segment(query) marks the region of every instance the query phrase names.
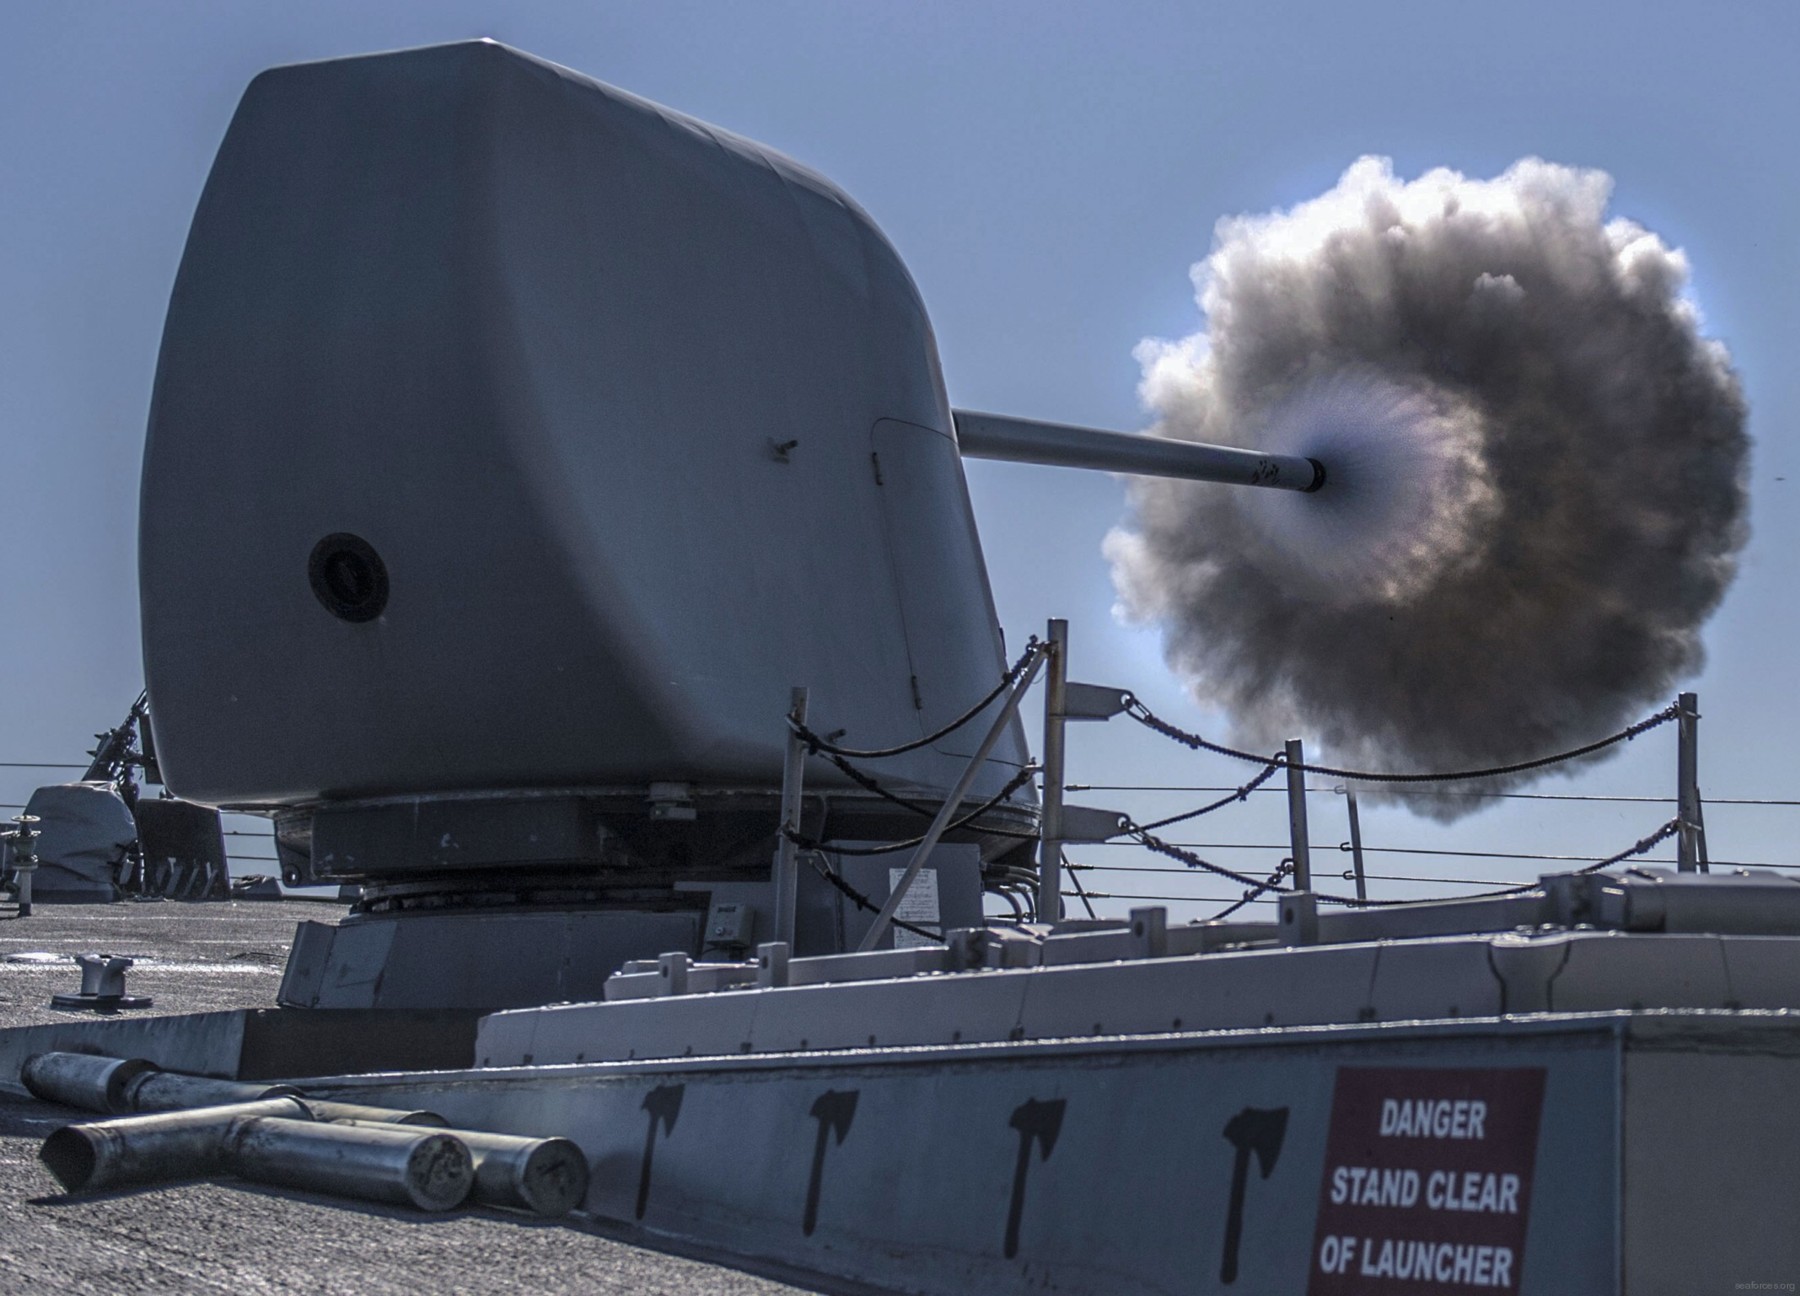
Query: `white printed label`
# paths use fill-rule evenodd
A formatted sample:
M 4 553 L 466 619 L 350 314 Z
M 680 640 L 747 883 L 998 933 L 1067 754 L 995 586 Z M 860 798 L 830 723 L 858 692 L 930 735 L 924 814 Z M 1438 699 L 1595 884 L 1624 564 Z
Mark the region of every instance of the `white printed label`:
M 921 869 L 895 912 L 895 918 L 924 927 L 936 928 L 940 921 L 938 879 L 935 870 L 928 867 Z M 895 949 L 936 944 L 932 940 L 896 926 L 893 931 Z M 904 867 L 889 868 L 891 895 L 905 873 Z

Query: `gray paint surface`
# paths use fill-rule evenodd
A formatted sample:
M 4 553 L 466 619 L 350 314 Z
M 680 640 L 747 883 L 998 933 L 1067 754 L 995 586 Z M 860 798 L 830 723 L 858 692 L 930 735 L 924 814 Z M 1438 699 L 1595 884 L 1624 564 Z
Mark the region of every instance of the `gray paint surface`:
M 1800 974 L 1800 942 L 1790 939 L 1588 933 L 1536 937 L 1472 936 L 1148 958 L 1127 958 L 1104 932 L 1074 938 L 1091 961 L 950 975 L 905 975 L 895 968 L 877 979 L 831 984 L 798 984 L 805 960 L 789 966 L 796 983 L 781 989 L 729 991 L 650 1000 L 560 1005 L 489 1015 L 479 1027 L 476 1057 L 494 1065 L 515 1065 L 528 1055 L 541 1063 L 891 1045 L 1286 1027 L 1625 1009 L 1792 1010 Z
M 1542 1066 L 1547 1074 L 1521 1291 L 1545 1293 L 1621 1291 L 1683 1294 L 1742 1281 L 1777 1281 L 1800 1265 L 1800 1237 L 1780 1222 L 1800 1216 L 1800 1183 L 1786 1169 L 1796 1137 L 1788 1099 L 1800 1079 L 1800 1036 L 1789 1011 L 1709 1008 L 1090 1037 L 1084 1040 L 920 1046 L 348 1077 L 305 1084 L 343 1098 L 429 1106 L 468 1126 L 577 1137 L 597 1171 L 590 1207 L 622 1228 L 907 1291 L 1279 1291 L 1304 1291 L 1326 1162 L 1333 1087 L 1344 1068 L 1507 1070 Z M 0 1034 L 0 1055 L 73 1045 L 113 1053 L 161 1052 L 204 1070 L 209 1049 L 227 1071 L 235 1013 L 181 1022 L 192 1039 L 171 1040 L 169 1018 L 81 1019 Z M 297 905 L 87 908 L 90 920 L 117 915 L 133 938 L 176 951 L 254 949 Z M 1289 1126 L 1269 1177 L 1248 1176 L 1239 1280 L 1217 1282 L 1232 1168 L 1226 1123 L 1245 1110 L 1287 1108 Z M 1014 1258 L 1002 1253 L 1023 1105 L 1067 1103 L 1050 1156 L 1032 1154 Z M 1579 937 L 1555 983 L 1600 994 L 1578 951 L 1643 951 L 1677 966 L 1705 941 Z M 842 1140 L 826 1139 L 813 1233 L 803 1229 L 823 1098 L 858 1094 Z M 396 1262 L 437 1263 L 420 1234 L 395 1233 L 380 1256 L 333 1250 L 345 1265 L 367 1264 L 373 1291 Z M 635 1217 L 652 1093 L 683 1086 L 674 1121 L 656 1137 L 644 1220 Z M 157 985 L 175 1007 L 228 1006 L 194 968 Z M 1134 961 L 1160 978 L 1127 996 L 1147 1011 L 1163 1007 L 1186 958 Z M 1400 957 L 1391 994 L 1458 993 L 1441 963 L 1410 977 Z M 241 1209 L 186 1189 L 142 1197 L 139 1212 L 176 1200 L 207 1213 Z M 1048 967 L 1042 985 L 1133 970 L 1132 962 Z M 493 1264 L 500 1283 L 529 1270 L 470 1236 L 471 1264 Z M 309 1228 L 275 1204 L 250 1246 L 275 1246 L 284 1229 Z M 117 1254 L 129 1269 L 153 1266 L 160 1245 L 149 1230 Z M 94 941 L 54 918 L 31 920 L 38 941 Z M 980 975 L 916 979 L 1000 991 L 1023 977 Z M 351 1210 L 332 1235 L 362 1237 L 367 1213 Z M 55 1272 L 50 1252 L 28 1240 L 29 1271 Z M 200 1273 L 221 1262 L 209 1243 L 192 1251 Z M 78 1229 L 73 1255 L 92 1255 L 93 1235 Z M 8 1236 L 39 1237 L 30 1211 Z M 1726 941 L 1727 952 L 1786 942 Z M 205 997 L 175 998 L 183 976 Z M 49 976 L 24 962 L 8 978 Z M 1610 994 L 1631 993 L 1634 976 L 1619 976 Z M 257 982 L 269 996 L 275 979 L 266 965 Z M 874 984 L 835 988 L 848 1001 Z
M 1624 1188 L 1623 1247 L 1626 1291 L 1749 1290 L 1743 1284 L 1800 1281 L 1800 1205 L 1794 1159 L 1800 1154 L 1800 1110 L 1792 1100 L 1800 1068 L 1793 1040 L 1744 1041 L 1727 1053 L 1676 1037 L 1660 1049 L 1633 1052 L 1629 1057 L 1621 1118 L 1625 1133 L 1621 1174 Z
M 76 782 L 39 787 L 31 796 L 24 812 L 38 817 L 37 831 L 41 834 L 33 848 L 40 863 L 32 884 L 35 901 L 105 902 L 117 899 L 126 849 L 137 839 L 138 829 L 130 809 L 109 784 Z
M 140 564 L 146 670 L 165 775 L 182 794 L 219 803 L 297 803 L 358 794 L 677 781 L 777 783 L 790 685 L 808 685 L 816 722 L 865 747 L 901 741 L 980 698 L 1000 677 L 999 638 L 929 325 L 908 272 L 866 215 L 827 181 L 762 146 L 489 42 L 272 69 L 247 90 L 202 196 L 170 305 L 151 414 L 141 509 Z M 332 533 L 362 536 L 386 564 L 391 592 L 382 615 L 354 624 L 327 612 L 308 583 L 309 554 Z M 943 788 L 956 773 L 952 758 L 926 749 L 884 771 L 900 784 Z M 870 437 L 884 419 L 914 428 L 879 479 Z M 1016 725 L 975 792 L 988 795 L 1026 752 Z
M 1520 1291 L 1599 1293 L 1618 1290 L 1618 1102 L 1623 1033 L 1614 1019 L 1516 1024 L 1477 1023 L 949 1048 L 872 1050 L 854 1054 L 522 1070 L 350 1081 L 335 1093 L 430 1104 L 451 1119 L 566 1135 L 583 1144 L 596 1170 L 589 1205 L 599 1215 L 634 1221 L 650 1145 L 644 1227 L 912 1292 L 1057 1290 L 1100 1294 L 1307 1290 L 1337 1073 L 1346 1066 L 1503 1072 L 1542 1067 L 1547 1077 Z M 1287 1130 L 1271 1173 L 1246 1187 L 1238 1279 L 1224 1284 L 1220 1270 L 1234 1154 L 1225 1127 L 1244 1109 L 1287 1109 Z M 1065 1104 L 1051 1154 L 1030 1156 L 1016 1256 L 1003 1254 L 1021 1140 L 1017 1114 L 1030 1102 Z M 856 1091 L 850 1131 L 827 1150 L 814 1232 L 803 1230 L 823 1096 Z M 651 1109 L 676 1112 L 649 1137 Z
M 467 1210 L 436 1219 L 385 1206 L 351 1206 L 317 1195 L 216 1180 L 80 1198 L 61 1197 L 36 1155 L 44 1136 L 78 1114 L 41 1102 L 0 1096 L 0 1222 L 5 1228 L 3 1289 L 12 1292 L 172 1293 L 181 1296 L 241 1296 L 246 1292 L 323 1296 L 416 1296 L 422 1292 L 474 1292 L 523 1296 L 574 1290 L 604 1296 L 790 1296 L 833 1289 L 805 1280 L 760 1276 L 728 1263 L 647 1248 L 617 1229 L 569 1223 L 548 1228 L 528 1218 L 491 1210 Z
M 693 950 L 698 944 L 701 913 L 588 912 L 569 910 L 356 917 L 336 925 L 308 921 L 298 929 L 279 998 L 282 1006 L 307 1009 L 366 1008 L 403 1009 L 454 1006 L 482 1011 L 598 997 L 608 976 L 629 958 L 650 958 L 671 950 Z

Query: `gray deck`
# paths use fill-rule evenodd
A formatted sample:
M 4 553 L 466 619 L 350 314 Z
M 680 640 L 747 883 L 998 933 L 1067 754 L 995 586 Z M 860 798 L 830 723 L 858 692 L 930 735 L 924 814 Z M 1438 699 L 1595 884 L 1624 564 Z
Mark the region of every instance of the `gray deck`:
M 431 1217 L 220 1180 L 78 1199 L 63 1197 L 35 1157 L 42 1139 L 59 1124 L 86 1116 L 46 1103 L 0 1096 L 0 1289 L 98 1293 L 219 1292 L 395 1293 L 580 1291 L 655 1296 L 666 1293 L 751 1296 L 820 1291 L 633 1244 L 593 1226 L 548 1225 L 478 1209 Z M 296 920 L 333 918 L 339 910 L 315 903 L 182 904 L 154 902 L 95 906 L 41 906 L 29 920 L 0 917 L 0 1028 L 70 1019 L 48 1005 L 53 992 L 79 989 L 79 971 L 67 956 L 81 952 L 127 954 L 142 960 L 127 976 L 130 992 L 155 996 L 154 1013 L 274 1006 L 287 944 Z

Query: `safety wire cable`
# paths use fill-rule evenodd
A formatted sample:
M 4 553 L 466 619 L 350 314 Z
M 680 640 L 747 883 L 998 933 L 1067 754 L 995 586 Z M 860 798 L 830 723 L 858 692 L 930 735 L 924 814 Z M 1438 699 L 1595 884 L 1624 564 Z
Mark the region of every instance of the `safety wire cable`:
M 840 755 L 825 753 L 825 758 L 840 769 L 851 780 L 878 797 L 923 818 L 934 818 L 937 811 L 933 808 L 897 795 L 882 785 L 875 777 L 856 767 Z M 947 827 L 945 831 L 966 826 L 975 819 L 993 810 L 1038 773 L 1039 767 L 1034 763 L 1027 763 L 1004 789 L 975 810 Z M 980 830 L 994 835 L 1034 840 L 1036 834 L 983 826 Z M 915 846 L 923 840 L 923 836 L 876 850 L 842 853 L 883 853 Z
M 853 781 L 871 793 L 922 817 L 933 817 L 937 811 L 929 807 L 902 797 L 885 788 L 875 777 L 853 765 L 838 749 L 823 745 L 814 746 L 808 730 L 796 724 L 794 729 L 818 754 L 822 755 Z M 1248 782 L 1205 806 L 1158 820 L 1146 825 L 1129 825 L 1148 831 L 1195 819 L 1235 803 L 1243 802 L 1285 765 L 1285 755 L 1278 754 L 1264 760 L 1265 768 Z M 981 807 L 953 823 L 948 828 L 964 827 L 983 814 L 997 807 L 1037 772 L 1037 765 L 1026 765 L 1003 790 Z M 906 849 L 923 841 L 921 837 L 909 841 L 880 847 L 838 852 L 846 854 L 877 854 Z M 1034 834 L 991 827 L 983 830 L 997 835 L 1027 840 L 1033 838 Z M 1030 662 L 1029 649 L 1010 673 L 1011 679 Z M 991 696 L 957 723 L 963 723 L 992 701 Z M 882 755 L 912 748 L 903 748 L 875 754 Z M 797 844 L 808 845 L 799 838 L 793 837 Z
M 1134 695 L 1127 694 L 1126 713 L 1145 726 L 1195 750 L 1204 750 L 1264 766 L 1251 780 L 1204 806 L 1141 825 L 1127 818 L 1120 833 L 1141 846 L 1195 868 L 1222 876 L 1245 888 L 1245 899 L 1226 910 L 1227 914 L 1275 888 L 1286 875 L 1280 868 L 1270 880 L 1258 879 L 1220 865 L 1154 835 L 1155 830 L 1191 820 L 1245 800 L 1288 764 L 1285 752 L 1266 757 L 1215 743 L 1160 719 Z M 1606 738 L 1557 754 L 1507 765 L 1443 773 L 1378 773 L 1305 763 L 1293 767 L 1305 772 L 1357 781 L 1403 783 L 1473 780 L 1523 772 L 1571 760 L 1631 739 L 1679 716 L 1678 706 L 1673 705 Z M 846 752 L 873 759 L 914 750 L 963 726 L 987 707 L 1043 647 L 1035 638 L 995 691 L 934 736 L 895 748 L 862 751 L 838 747 L 796 723 L 795 730 L 813 750 L 824 757 L 865 790 L 922 817 L 933 817 L 935 810 L 897 795 L 847 759 Z M 995 797 L 949 824 L 946 831 L 967 827 L 1002 803 L 1034 776 L 1037 767 L 1027 764 Z M 1646 852 L 1673 834 L 1679 827 L 1674 821 L 1616 856 L 1585 866 L 1576 872 L 1596 871 Z M 865 847 L 837 847 L 839 855 L 872 856 L 917 848 L 923 835 L 901 842 Z M 1324 902 L 1366 907 L 1410 903 L 1402 900 L 1372 900 L 1321 894 Z M 790 829 L 784 834 L 804 849 L 819 851 L 823 844 Z M 1523 893 L 1536 883 L 1463 897 L 1472 899 Z M 994 834 L 1029 839 L 1033 834 L 990 828 Z
M 1503 792 L 1441 789 L 1426 789 L 1414 794 L 1475 799 L 1516 800 L 1581 803 L 1636 804 L 1669 804 L 1678 799 L 1672 795 L 1629 795 Z M 1233 791 L 1231 787 L 1210 785 L 1069 783 L 1064 785 L 1065 792 L 1102 792 L 1200 793 Z M 1706 805 L 1800 808 L 1800 798 L 1736 798 L 1707 795 Z M 1285 788 L 1258 788 L 1263 792 L 1285 796 Z
M 1122 834 L 1139 845 L 1188 866 L 1226 878 L 1246 888 L 1243 899 L 1217 915 L 1222 918 L 1274 888 L 1292 863 L 1288 860 L 1265 882 L 1215 863 L 1155 835 L 1155 830 L 1198 817 L 1245 799 L 1282 768 L 1352 781 L 1410 784 L 1484 779 L 1521 773 L 1580 758 L 1634 738 L 1679 716 L 1679 704 L 1672 705 L 1607 737 L 1564 752 L 1511 764 L 1448 772 L 1381 773 L 1308 763 L 1290 763 L 1285 753 L 1265 756 L 1216 743 L 1162 719 L 1133 694 L 1126 694 L 1125 713 L 1140 724 L 1192 750 L 1204 751 L 1264 766 L 1255 778 L 1223 797 L 1200 808 L 1141 825 L 1127 818 Z M 1652 834 L 1612 857 L 1583 866 L 1577 873 L 1593 872 L 1645 853 L 1679 830 L 1679 820 L 1671 820 Z M 1320 893 L 1321 900 L 1358 908 L 1413 903 L 1405 900 L 1374 900 Z M 1475 899 L 1524 893 L 1539 885 L 1534 883 L 1460 898 Z
M 1264 893 L 1278 888 L 1282 880 L 1293 871 L 1293 859 L 1284 857 L 1270 876 L 1256 887 L 1246 890 L 1240 899 L 1212 916 L 1211 921 L 1223 920 L 1260 897 Z
M 923 818 L 934 818 L 936 809 L 891 792 L 874 776 L 852 764 L 850 758 L 879 759 L 905 754 L 936 742 L 972 722 L 1010 687 L 1049 646 L 1032 635 L 1022 653 L 991 692 L 964 713 L 935 732 L 913 742 L 880 749 L 855 749 L 841 746 L 790 716 L 787 720 L 793 732 L 803 740 L 811 754 L 822 756 L 853 782 L 874 795 Z M 1038 766 L 1028 763 L 1008 785 L 977 809 L 947 826 L 945 832 L 965 827 L 995 808 L 1036 775 Z M 840 854 L 870 855 L 895 852 L 915 847 L 923 841 L 923 836 L 879 847 L 836 851 Z M 982 831 L 1020 839 L 1031 839 L 1036 835 L 986 826 Z M 805 849 L 819 849 L 819 843 L 788 832 L 787 836 Z
M 1130 825 L 1138 830 L 1148 832 L 1191 820 L 1213 812 L 1232 804 L 1245 801 L 1279 770 L 1285 766 L 1285 755 L 1268 758 L 1267 767 L 1248 782 L 1215 801 L 1193 810 L 1173 815 L 1142 825 Z
M 1024 766 L 996 793 L 985 802 L 946 825 L 943 832 L 947 833 L 974 825 L 981 831 L 996 835 L 1032 839 L 1036 834 L 1019 833 L 1001 829 L 982 827 L 975 822 L 996 808 L 1037 775 L 1039 766 L 1033 763 Z M 903 841 L 863 847 L 851 847 L 840 845 L 826 846 L 821 840 L 812 838 L 793 829 L 784 827 L 783 835 L 802 849 L 815 851 L 826 850 L 834 854 L 850 856 L 869 856 L 900 852 L 915 848 L 925 842 L 924 834 Z M 865 786 L 888 800 L 928 817 L 935 817 L 936 812 L 900 798 L 881 787 L 871 778 Z
M 1090 919 L 1098 918 L 1092 902 L 1079 877 L 1080 866 L 1073 864 L 1064 853 L 1061 858 L 1063 869 L 1067 874 L 1076 894 L 1081 900 Z
M 1022 653 L 991 691 L 966 711 L 937 730 L 914 741 L 885 748 L 863 749 L 846 747 L 834 742 L 836 735 L 821 735 L 790 715 L 789 726 L 813 754 L 824 757 L 861 788 L 886 801 L 924 818 L 935 818 L 937 810 L 892 792 L 872 775 L 852 764 L 850 758 L 865 760 L 894 757 L 927 747 L 968 725 L 993 704 L 1048 648 L 1033 635 Z M 925 841 L 924 834 L 903 841 L 864 847 L 835 846 L 827 848 L 824 842 L 784 825 L 782 835 L 810 854 L 817 873 L 860 909 L 879 913 L 879 908 L 831 867 L 825 851 L 842 856 L 876 856 L 915 849 Z M 975 825 L 978 830 L 1002 836 L 1030 839 L 1036 835 L 980 826 L 977 822 L 1037 776 L 1039 766 L 1028 762 L 995 795 L 945 826 L 946 833 Z M 890 920 L 894 926 L 934 941 L 942 941 L 942 935 L 895 917 Z
M 791 716 L 787 719 L 790 727 L 806 744 L 811 752 L 839 758 L 880 759 L 901 755 L 932 745 L 973 721 L 1005 692 L 1048 646 L 1033 635 L 1024 650 L 991 691 L 969 709 L 933 733 L 903 744 L 880 749 L 859 749 L 840 746 L 832 740 L 836 735 L 821 735 Z
M 1303 762 L 1292 767 L 1302 772 L 1354 781 L 1385 783 L 1450 782 L 1498 777 L 1534 770 L 1573 760 L 1630 740 L 1665 723 L 1675 720 L 1680 715 L 1678 703 L 1670 706 L 1611 735 L 1576 748 L 1535 759 L 1496 766 L 1443 773 L 1423 772 L 1400 773 L 1362 771 Z M 1172 724 L 1155 715 L 1136 695 L 1127 694 L 1124 712 L 1140 724 L 1192 750 L 1205 751 L 1251 763 L 1266 764 L 1271 758 L 1219 744 Z M 1284 754 L 1273 759 L 1284 767 L 1288 765 Z
M 809 854 L 816 872 L 829 884 L 856 905 L 858 909 L 878 914 L 881 907 L 852 885 L 830 866 L 821 852 L 809 850 Z M 891 925 L 937 943 L 942 943 L 944 939 L 941 933 L 930 930 L 894 916 L 889 919 Z
M 1128 831 L 1127 835 L 1144 847 L 1195 868 L 1223 877 L 1259 894 L 1271 888 L 1262 881 L 1213 862 L 1142 830 Z M 1652 833 L 1620 852 L 1571 871 L 1577 875 L 1597 872 L 1645 853 L 1677 833 L 1680 827 L 1679 819 L 1671 819 Z M 1392 899 L 1364 899 L 1327 893 L 1315 893 L 1320 901 L 1354 908 L 1395 906 L 1419 903 L 1414 900 Z M 1526 893 L 1542 886 L 1540 881 L 1498 890 L 1455 897 L 1459 900 L 1492 898 Z

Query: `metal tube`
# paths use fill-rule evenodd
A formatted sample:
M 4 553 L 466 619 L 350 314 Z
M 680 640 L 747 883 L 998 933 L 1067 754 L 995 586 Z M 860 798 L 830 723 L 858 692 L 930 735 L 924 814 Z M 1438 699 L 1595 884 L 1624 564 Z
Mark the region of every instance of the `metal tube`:
M 64 1052 L 51 1052 L 29 1056 L 21 1067 L 20 1080 L 30 1093 L 43 1100 L 96 1112 L 120 1113 L 132 1110 L 128 1096 L 130 1083 L 140 1076 L 155 1069 L 153 1063 L 140 1059 L 125 1059 Z
M 1698 868 L 1701 873 L 1710 873 L 1710 863 L 1704 822 L 1703 803 L 1696 787 L 1695 804 L 1698 852 Z
M 245 1179 L 287 1187 L 411 1206 L 421 1210 L 447 1210 L 461 1204 L 469 1195 L 474 1179 L 471 1152 L 458 1138 L 446 1132 L 388 1125 L 337 1125 L 253 1115 L 232 1121 L 226 1140 L 226 1160 L 231 1171 Z
M 979 773 L 992 749 L 1011 722 L 1025 693 L 1033 682 L 1044 661 L 1044 654 L 1040 652 L 1020 675 L 983 740 L 945 799 L 903 873 L 858 946 L 858 953 L 874 949 L 886 931 L 912 883 L 935 847 Z
M 1700 872 L 1701 845 L 1700 840 L 1701 822 L 1700 798 L 1697 783 L 1697 728 L 1699 717 L 1696 692 L 1684 692 L 1678 696 L 1678 869 L 1682 872 Z
M 37 1098 L 101 1112 L 165 1112 L 220 1108 L 278 1098 L 300 1098 L 300 1091 L 289 1085 L 225 1080 L 162 1070 L 149 1061 L 60 1052 L 51 1052 L 29 1056 L 21 1069 L 21 1081 Z M 427 1110 L 395 1108 L 303 1098 L 312 1119 L 329 1122 L 352 1121 L 437 1126 L 447 1123 L 441 1115 Z
M 590 1176 L 587 1161 L 579 1146 L 566 1138 L 537 1138 L 462 1130 L 448 1130 L 471 1154 L 474 1177 L 471 1198 L 482 1205 L 529 1212 L 548 1219 L 564 1216 L 584 1201 Z
M 1326 468 L 1315 459 L 1297 456 L 1271 455 L 1243 449 L 1138 435 L 956 409 L 953 414 L 959 447 L 964 456 L 1310 492 L 1325 485 Z
M 1360 830 L 1359 811 L 1355 788 L 1345 787 L 1347 803 L 1351 846 L 1352 850 L 1355 892 L 1358 900 L 1367 899 L 1363 850 Z
M 292 1086 L 265 1083 L 233 1081 L 161 1070 L 147 1063 L 141 1071 L 127 1081 L 123 1092 L 124 1109 L 143 1112 L 173 1111 L 255 1101 L 267 1098 L 292 1095 L 297 1092 Z
M 482 1201 L 544 1215 L 565 1214 L 586 1195 L 587 1166 L 577 1146 L 565 1140 L 537 1140 L 479 1133 L 454 1136 L 417 1127 L 444 1124 L 436 1113 L 303 1098 L 289 1089 L 157 1071 L 149 1062 L 51 1052 L 28 1058 L 20 1074 L 29 1089 L 40 1097 L 111 1110 L 136 1103 L 176 1109 L 63 1127 L 46 1139 L 39 1156 L 68 1191 L 87 1191 L 227 1172 L 266 1182 L 436 1210 L 458 1205 L 468 1194 L 474 1178 L 474 1143 L 491 1162 Z M 218 1098 L 253 1098 L 218 1105 Z
M 579 1206 L 586 1197 L 589 1175 L 587 1160 L 578 1145 L 565 1138 L 531 1138 L 481 1132 L 456 1131 L 454 1135 L 470 1149 L 474 1167 L 473 1199 L 480 1204 L 529 1212 L 545 1218 L 562 1217 Z
M 1304 753 L 1302 740 L 1295 738 L 1286 741 L 1287 786 L 1290 828 L 1291 851 L 1294 865 L 1294 890 L 1312 891 L 1304 773 Z
M 274 1098 L 258 1102 L 136 1116 L 70 1125 L 51 1133 L 40 1150 L 40 1159 L 68 1192 L 100 1191 L 124 1186 L 214 1175 L 226 1170 L 226 1138 L 235 1120 L 245 1117 L 284 1117 L 306 1119 L 306 1110 L 295 1098 Z
M 403 1109 L 321 1100 L 302 1096 L 301 1101 L 314 1120 L 327 1123 L 358 1123 L 415 1126 L 439 1128 L 446 1126 L 447 1122 L 442 1116 L 429 1110 Z
M 782 830 L 778 839 L 773 879 L 775 940 L 793 946 L 795 940 L 798 880 L 797 845 L 787 834 L 800 829 L 806 744 L 790 725 L 784 756 L 782 795 L 780 814 Z M 794 687 L 791 694 L 790 717 L 796 724 L 805 725 L 808 713 L 808 688 Z
M 1065 777 L 1065 750 L 1068 632 L 1068 620 L 1054 617 L 1047 624 L 1048 649 L 1042 749 L 1043 785 L 1039 851 L 1037 916 L 1041 922 L 1055 923 L 1062 917 L 1061 892 L 1062 813 Z

